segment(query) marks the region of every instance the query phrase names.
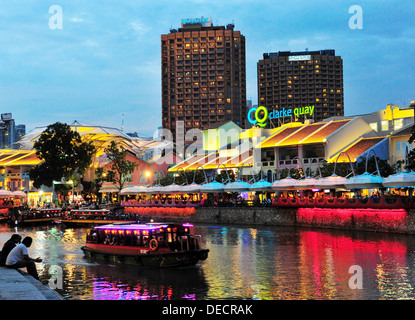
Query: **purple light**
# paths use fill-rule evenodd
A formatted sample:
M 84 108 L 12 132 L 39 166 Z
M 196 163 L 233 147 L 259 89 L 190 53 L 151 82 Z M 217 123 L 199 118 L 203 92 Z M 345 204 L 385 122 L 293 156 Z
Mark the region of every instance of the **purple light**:
M 129 224 L 125 225 L 109 225 L 97 226 L 93 229 L 97 229 L 116 230 L 153 230 L 161 228 L 165 228 L 168 226 L 166 225 L 162 225 L 156 226 L 140 224 Z

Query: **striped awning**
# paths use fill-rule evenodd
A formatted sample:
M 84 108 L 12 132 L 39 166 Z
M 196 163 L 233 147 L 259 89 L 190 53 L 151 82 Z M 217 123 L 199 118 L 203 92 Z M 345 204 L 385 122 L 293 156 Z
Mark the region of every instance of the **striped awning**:
M 111 185 L 109 186 L 102 186 L 104 187 L 100 188 L 99 193 L 118 193 L 119 191 L 119 189 L 115 186 Z

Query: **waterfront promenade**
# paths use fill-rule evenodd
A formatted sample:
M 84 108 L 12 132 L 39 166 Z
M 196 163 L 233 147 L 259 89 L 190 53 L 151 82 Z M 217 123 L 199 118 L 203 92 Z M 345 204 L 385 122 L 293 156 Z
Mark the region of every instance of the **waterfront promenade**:
M 0 267 L 0 300 L 64 300 L 56 292 L 24 272 L 4 267 Z

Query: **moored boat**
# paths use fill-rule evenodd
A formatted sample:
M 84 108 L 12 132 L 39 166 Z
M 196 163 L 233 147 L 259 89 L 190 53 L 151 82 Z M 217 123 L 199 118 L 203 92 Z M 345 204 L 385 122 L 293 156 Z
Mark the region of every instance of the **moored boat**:
M 11 210 L 7 220 L 8 224 L 13 227 L 27 225 L 40 225 L 52 223 L 54 220 L 59 219 L 62 215 L 62 208 L 48 208 L 32 209 L 20 207 L 16 207 Z
M 142 266 L 157 267 L 178 267 L 182 266 L 195 265 L 198 261 L 207 259 L 209 250 L 200 248 L 200 236 L 191 234 L 192 224 L 164 223 L 149 223 L 147 224 L 116 224 L 97 226 L 88 233 L 86 240 L 86 245 L 81 248 L 86 256 L 91 258 L 104 260 L 110 262 L 130 264 Z
M 138 219 L 138 215 L 125 213 L 121 210 L 97 209 L 82 208 L 84 209 L 73 209 L 66 212 L 64 216 L 59 222 L 63 224 L 68 227 L 84 226 L 103 225 L 122 222 L 123 223 L 135 223 Z

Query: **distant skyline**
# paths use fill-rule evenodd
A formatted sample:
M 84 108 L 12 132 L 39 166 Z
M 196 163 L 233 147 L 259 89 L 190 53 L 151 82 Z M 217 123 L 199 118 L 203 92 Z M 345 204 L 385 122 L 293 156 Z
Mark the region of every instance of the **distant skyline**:
M 211 17 L 214 25 L 233 23 L 246 39 L 247 98 L 257 105 L 257 63 L 266 52 L 334 49 L 343 59 L 345 116 L 372 112 L 383 108 L 390 103 L 405 106 L 415 99 L 415 84 L 413 78 L 415 71 L 415 25 L 412 20 L 415 15 L 415 3 L 408 1 L 367 0 L 363 1 L 287 1 L 269 0 L 255 1 L 235 0 L 153 1 L 131 0 L 116 1 L 78 0 L 69 1 L 3 0 L 0 9 L 0 113 L 11 112 L 17 124 L 25 124 L 27 131 L 59 121 L 69 123 L 76 120 L 89 124 L 121 128 L 124 114 L 124 131 L 149 136 L 161 125 L 161 35 L 169 32 L 170 28 L 180 28 L 181 18 Z M 353 4 L 362 7 L 363 29 L 349 29 L 349 19 L 354 15 L 348 11 Z M 48 9 L 54 5 L 60 6 L 63 12 L 62 29 L 50 29 L 49 21 L 53 15 Z

